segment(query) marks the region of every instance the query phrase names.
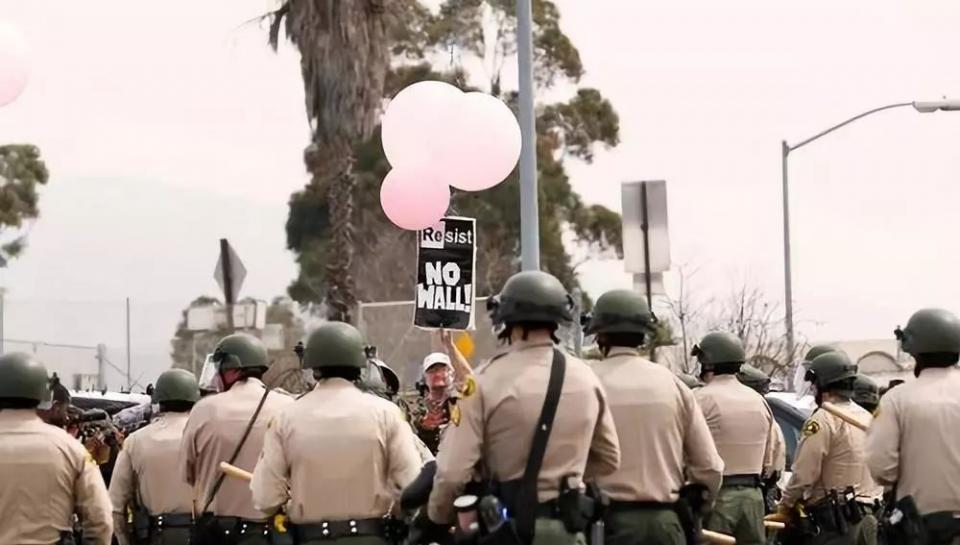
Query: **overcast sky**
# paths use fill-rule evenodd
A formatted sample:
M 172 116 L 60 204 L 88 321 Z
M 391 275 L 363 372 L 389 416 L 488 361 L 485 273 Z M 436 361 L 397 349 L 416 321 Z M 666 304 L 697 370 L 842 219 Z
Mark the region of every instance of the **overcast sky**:
M 265 0 L 173 0 L 166 2 L 0 0 L 0 18 L 18 25 L 31 45 L 33 73 L 29 88 L 17 102 L 0 109 L 0 142 L 31 142 L 40 146 L 52 174 L 25 256 L 0 275 L 8 290 L 4 337 L 86 345 L 107 344 L 112 362 L 123 364 L 124 298 L 132 298 L 134 374 L 150 378 L 167 362 L 167 343 L 183 307 L 198 294 L 217 292 L 212 276 L 220 236 L 229 238 L 248 267 L 243 294 L 267 299 L 283 292 L 296 270 L 283 233 L 288 195 L 306 182 L 300 155 L 308 137 L 296 54 L 288 49 L 275 56 L 264 44 L 262 30 L 242 23 L 267 9 Z M 789 4 L 765 2 L 559 0 L 565 28 L 580 49 L 587 72 L 582 84 L 599 87 L 620 113 L 622 144 L 589 165 L 570 164 L 574 184 L 587 200 L 619 209 L 620 181 L 643 179 L 667 179 L 674 263 L 700 267 L 692 288 L 701 297 L 720 296 L 744 281 L 765 289 L 773 301 L 782 301 L 780 139 L 796 142 L 861 111 L 892 102 L 960 95 L 960 76 L 953 53 L 960 47 L 960 7 L 950 2 L 822 1 Z M 960 310 L 956 232 L 960 229 L 960 113 L 919 114 L 906 108 L 875 115 L 791 155 L 795 296 L 800 332 L 815 340 L 884 338 L 917 307 L 935 305 Z M 618 261 L 586 265 L 583 278 L 594 297 L 613 283 L 631 284 Z M 73 350 L 77 361 L 92 363 L 90 351 Z

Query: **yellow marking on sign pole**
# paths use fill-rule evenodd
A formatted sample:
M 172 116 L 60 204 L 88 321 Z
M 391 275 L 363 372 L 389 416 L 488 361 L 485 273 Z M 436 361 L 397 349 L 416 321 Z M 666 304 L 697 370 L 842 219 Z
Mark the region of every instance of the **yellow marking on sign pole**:
M 470 359 L 474 354 L 476 346 L 470 334 L 466 331 L 462 331 L 457 334 L 454 344 L 460 352 L 465 358 Z

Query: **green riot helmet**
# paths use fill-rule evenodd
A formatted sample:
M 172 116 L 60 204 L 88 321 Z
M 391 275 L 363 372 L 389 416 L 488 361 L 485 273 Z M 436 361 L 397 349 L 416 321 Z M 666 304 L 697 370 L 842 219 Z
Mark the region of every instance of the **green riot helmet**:
M 803 359 L 803 364 L 805 367 L 817 357 L 823 354 L 837 351 L 837 349 L 828 345 L 815 345 L 809 349 Z
M 677 374 L 678 378 L 690 389 L 696 389 L 704 386 L 704 384 L 701 380 L 694 376 L 689 374 Z
M 870 412 L 874 411 L 878 405 L 880 400 L 880 389 L 878 384 L 870 378 L 862 374 L 857 374 L 854 380 L 853 387 L 853 401 Z
M 771 380 L 769 376 L 761 370 L 749 364 L 745 364 L 740 367 L 737 377 L 740 382 L 763 395 L 769 392 Z
M 701 364 L 702 372 L 736 372 L 745 361 L 746 357 L 745 350 L 740 339 L 732 334 L 724 332 L 712 332 L 702 338 L 699 344 L 694 346 L 691 355 L 696 356 Z
M 613 290 L 602 294 L 597 301 L 585 327 L 585 333 L 589 335 L 604 333 L 630 333 L 645 334 L 651 332 L 655 320 L 645 298 L 631 290 Z
M 535 322 L 560 324 L 572 321 L 573 300 L 557 278 L 547 273 L 539 271 L 525 271 L 513 275 L 508 279 L 499 295 L 489 299 L 487 304 L 493 324 L 497 326 L 528 322 Z
M 226 336 L 219 341 L 211 358 L 220 372 L 233 369 L 261 368 L 265 369 L 269 367 L 269 360 L 267 350 L 261 340 L 251 335 L 239 333 Z
M 200 390 L 198 382 L 193 373 L 183 369 L 171 369 L 161 374 L 156 383 L 152 396 L 154 403 L 161 403 L 175 401 L 189 402 L 196 403 L 200 398 Z
M 365 345 L 362 335 L 356 328 L 349 324 L 341 322 L 326 322 L 308 335 L 302 363 L 304 369 L 314 369 L 326 367 L 350 367 L 364 370 L 367 366 L 367 358 L 365 352 Z
M 853 392 L 853 380 L 857 374 L 857 367 L 844 352 L 834 351 L 817 356 L 808 367 L 805 376 L 806 380 L 816 385 L 819 391 L 831 390 L 851 397 Z
M 48 373 L 45 367 L 41 362 L 30 355 L 23 353 L 8 353 L 0 357 L 0 398 L 5 399 L 10 398 L 31 400 L 43 403 L 50 401 L 51 396 Z
M 903 351 L 915 357 L 920 354 L 931 354 L 935 353 L 956 354 L 960 353 L 960 320 L 951 312 L 941 309 L 923 309 L 913 313 L 904 329 L 897 328 L 895 332 Z

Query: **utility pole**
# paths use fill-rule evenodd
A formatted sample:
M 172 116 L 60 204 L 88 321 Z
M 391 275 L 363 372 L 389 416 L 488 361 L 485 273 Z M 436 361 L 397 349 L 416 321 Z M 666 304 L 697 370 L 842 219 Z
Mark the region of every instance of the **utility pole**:
M 97 389 L 101 391 L 106 390 L 106 347 L 103 343 L 96 346 L 96 357 L 98 365 L 97 369 Z
M 132 390 L 131 363 L 131 346 L 130 323 L 130 299 L 128 296 L 126 299 L 126 378 L 127 390 L 128 392 Z
M 536 140 L 533 80 L 532 9 L 531 0 L 516 0 L 517 18 L 517 42 L 519 77 L 519 117 L 522 139 L 522 148 L 519 167 L 520 187 L 521 252 L 522 271 L 540 270 L 538 186 L 537 177 Z

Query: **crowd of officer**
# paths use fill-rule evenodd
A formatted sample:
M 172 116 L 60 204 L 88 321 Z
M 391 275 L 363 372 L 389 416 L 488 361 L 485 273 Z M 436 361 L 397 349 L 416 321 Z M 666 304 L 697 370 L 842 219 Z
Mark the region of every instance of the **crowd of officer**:
M 370 357 L 361 334 L 349 324 L 326 323 L 311 333 L 299 353 L 312 389 L 297 398 L 267 387 L 261 380 L 269 365 L 266 349 L 257 338 L 238 333 L 222 338 L 211 358 L 219 393 L 202 398 L 196 377 L 182 369 L 164 372 L 152 393 L 160 411 L 152 423 L 125 438 L 108 490 L 92 457 L 79 441 L 37 416 L 51 402 L 49 378 L 43 364 L 25 354 L 0 355 L 0 544 L 108 544 L 114 535 L 120 545 L 265 545 L 269 544 L 382 545 L 389 543 L 476 543 L 486 545 L 602 545 L 679 545 L 706 541 L 763 544 L 769 540 L 816 545 L 873 545 L 879 542 L 930 545 L 960 544 L 960 320 L 945 310 L 919 310 L 896 335 L 916 363 L 916 379 L 884 393 L 841 352 L 816 346 L 802 362 L 818 407 L 804 424 L 788 481 L 777 487 L 785 469 L 785 439 L 765 399 L 770 378 L 749 365 L 742 341 L 725 331 L 706 334 L 693 349 L 701 370 L 699 377 L 681 377 L 644 358 L 641 351 L 656 323 L 645 299 L 628 290 L 603 293 L 583 326 L 595 338 L 603 358 L 588 364 L 559 349 L 558 328 L 572 320 L 573 301 L 556 277 L 540 272 L 522 272 L 510 278 L 489 308 L 504 350 L 473 370 L 446 336 L 446 352 L 425 359 L 422 401 L 398 404 L 399 380 L 388 366 Z

